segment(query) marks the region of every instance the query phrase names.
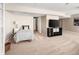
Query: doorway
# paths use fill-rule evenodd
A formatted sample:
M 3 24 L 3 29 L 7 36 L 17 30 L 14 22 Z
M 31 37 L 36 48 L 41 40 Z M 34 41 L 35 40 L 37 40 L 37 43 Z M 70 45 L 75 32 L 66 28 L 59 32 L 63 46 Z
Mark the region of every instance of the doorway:
M 34 17 L 33 20 L 33 22 L 34 32 L 38 32 L 38 17 Z

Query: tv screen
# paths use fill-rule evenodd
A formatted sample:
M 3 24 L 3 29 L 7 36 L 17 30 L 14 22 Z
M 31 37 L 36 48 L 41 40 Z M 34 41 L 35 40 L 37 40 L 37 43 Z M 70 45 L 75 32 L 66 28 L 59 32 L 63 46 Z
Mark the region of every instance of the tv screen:
M 59 20 L 49 20 L 49 27 L 59 27 Z
M 79 19 L 74 19 L 74 24 L 75 26 L 79 26 Z

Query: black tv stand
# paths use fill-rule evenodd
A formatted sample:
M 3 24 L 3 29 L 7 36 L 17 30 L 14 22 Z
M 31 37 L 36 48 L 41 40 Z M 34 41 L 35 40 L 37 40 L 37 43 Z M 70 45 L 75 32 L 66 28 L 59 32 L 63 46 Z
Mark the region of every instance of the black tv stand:
M 47 27 L 47 36 L 50 37 L 62 35 L 62 28 L 59 28 L 59 32 L 54 32 L 53 28 L 54 29 L 53 27 L 49 27 L 48 29 Z

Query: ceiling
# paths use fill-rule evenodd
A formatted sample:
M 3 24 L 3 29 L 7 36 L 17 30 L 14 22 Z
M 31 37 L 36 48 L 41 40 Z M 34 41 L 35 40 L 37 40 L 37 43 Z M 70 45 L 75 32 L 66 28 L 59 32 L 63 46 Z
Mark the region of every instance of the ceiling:
M 28 15 L 36 17 L 43 16 L 44 16 L 44 14 L 40 14 L 34 13 L 23 12 L 19 11 L 21 12 L 17 11 L 13 11 L 7 10 L 9 12 L 15 14 L 19 14 L 20 16 L 20 14 L 24 15 Z
M 28 6 L 36 8 L 40 8 L 45 9 L 58 11 L 66 11 L 75 10 L 79 10 L 79 3 L 16 3 L 13 5 L 15 5 Z
M 19 5 L 28 6 L 37 8 L 41 8 L 50 10 L 61 11 L 66 11 L 78 9 L 79 11 L 79 3 L 21 3 L 23 4 L 19 3 L 21 4 L 16 4 Z
M 25 6 L 37 8 L 42 9 L 44 9 L 56 11 L 63 12 L 70 15 L 79 14 L 79 3 L 14 3 L 13 5 L 17 6 L 15 5 L 21 6 Z

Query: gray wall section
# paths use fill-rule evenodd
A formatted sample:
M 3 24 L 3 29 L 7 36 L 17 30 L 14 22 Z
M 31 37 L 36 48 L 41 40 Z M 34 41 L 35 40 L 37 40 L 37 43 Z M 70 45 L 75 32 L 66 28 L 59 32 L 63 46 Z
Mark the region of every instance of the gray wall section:
M 44 35 L 48 34 L 47 33 L 46 22 L 46 16 L 42 16 L 41 19 L 41 30 Z
M 64 30 L 74 31 L 75 32 L 79 32 L 79 26 L 74 26 L 74 18 L 72 16 L 71 18 L 67 18 L 62 20 L 62 26 Z

